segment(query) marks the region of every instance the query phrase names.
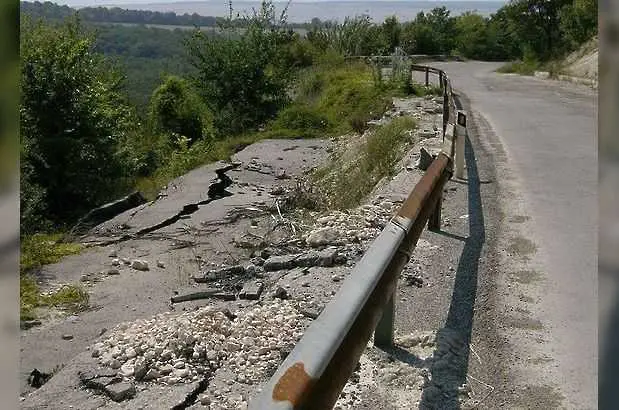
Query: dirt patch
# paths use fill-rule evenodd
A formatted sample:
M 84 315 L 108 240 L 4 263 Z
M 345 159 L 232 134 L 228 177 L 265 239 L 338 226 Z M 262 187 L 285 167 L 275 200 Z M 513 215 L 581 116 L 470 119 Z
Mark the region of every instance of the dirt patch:
M 518 236 L 511 239 L 510 244 L 507 248 L 507 251 L 512 255 L 517 255 L 522 257 L 526 259 L 531 255 L 537 251 L 537 246 L 533 242 L 528 239 L 521 236 Z
M 507 325 L 511 327 L 526 330 L 541 330 L 544 328 L 540 320 L 524 317 L 512 317 L 507 319 Z
M 516 215 L 509 218 L 508 221 L 512 223 L 523 223 L 531 219 L 530 218 L 529 216 L 520 215 Z
M 523 270 L 511 273 L 510 276 L 513 281 L 523 284 L 530 284 L 542 280 L 542 275 L 540 272 L 533 270 Z
M 535 301 L 534 299 L 523 294 L 519 295 L 519 300 L 526 303 L 534 303 Z
M 529 406 L 535 403 L 534 409 L 535 408 L 556 409 L 565 408 L 561 405 L 564 399 L 564 398 L 555 388 L 543 385 L 529 385 L 523 389 L 515 392 L 514 408 L 533 408 Z

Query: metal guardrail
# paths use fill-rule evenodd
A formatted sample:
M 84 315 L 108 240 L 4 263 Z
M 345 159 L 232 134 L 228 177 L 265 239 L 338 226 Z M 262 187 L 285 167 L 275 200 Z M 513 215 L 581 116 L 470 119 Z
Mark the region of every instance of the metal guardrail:
M 442 149 L 401 207 L 396 215 L 374 241 L 342 285 L 339 291 L 307 330 L 291 352 L 249 406 L 251 410 L 292 409 L 328 409 L 333 407 L 371 337 L 374 331 L 374 345 L 385 347 L 393 344 L 395 307 L 395 291 L 400 273 L 409 260 L 419 238 L 427 223 L 429 229 L 439 229 L 443 187 L 452 175 L 456 141 L 463 146 L 466 122 L 465 113 L 457 112 L 449 77 L 441 70 L 425 66 L 411 65 L 411 71 L 421 71 L 439 75 L 444 97 L 444 129 Z

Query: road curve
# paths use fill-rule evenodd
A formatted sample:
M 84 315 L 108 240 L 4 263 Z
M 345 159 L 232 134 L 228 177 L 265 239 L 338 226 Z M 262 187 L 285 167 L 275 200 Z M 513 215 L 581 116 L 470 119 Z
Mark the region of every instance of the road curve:
M 582 409 L 597 408 L 597 147 L 597 92 L 582 86 L 513 75 L 504 75 L 494 72 L 500 64 L 475 62 L 451 62 L 432 64 L 447 71 L 457 91 L 467 95 L 471 109 L 482 115 L 499 138 L 507 154 L 509 165 L 517 176 L 532 229 L 526 234 L 537 246 L 537 254 L 545 280 L 539 285 L 542 295 L 533 310 L 541 318 L 548 336 L 546 343 L 552 358 L 551 367 L 567 408 Z

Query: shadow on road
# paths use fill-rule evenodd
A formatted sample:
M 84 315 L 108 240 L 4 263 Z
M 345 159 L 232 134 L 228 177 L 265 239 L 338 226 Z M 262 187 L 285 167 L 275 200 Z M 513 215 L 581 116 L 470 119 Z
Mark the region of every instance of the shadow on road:
M 467 167 L 469 227 L 469 235 L 466 239 L 457 269 L 452 297 L 445 325 L 437 334 L 436 348 L 431 369 L 431 383 L 425 387 L 419 409 L 436 409 L 459 408 L 458 396 L 459 392 L 458 388 L 466 383 L 470 351 L 469 347 L 472 331 L 475 303 L 477 291 L 479 262 L 485 239 L 485 229 L 480 187 L 480 180 L 475 155 L 468 137 L 465 144 L 465 156 Z

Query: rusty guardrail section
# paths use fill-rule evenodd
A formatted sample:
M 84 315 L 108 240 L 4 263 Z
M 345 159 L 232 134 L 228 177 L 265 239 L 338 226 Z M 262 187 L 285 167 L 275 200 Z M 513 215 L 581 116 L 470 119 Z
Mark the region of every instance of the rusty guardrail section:
M 440 229 L 440 213 L 443 187 L 452 175 L 455 149 L 454 142 L 459 137 L 458 126 L 466 126 L 464 113 L 457 113 L 450 80 L 443 71 L 431 67 L 412 65 L 410 70 L 438 74 L 444 97 L 444 144 L 440 152 L 399 210 L 397 214 L 374 241 L 342 285 L 339 291 L 307 330 L 294 348 L 260 392 L 249 404 L 249 408 L 254 410 L 289 409 L 332 409 L 374 331 L 374 343 L 378 346 L 390 346 L 393 342 L 393 335 L 395 308 L 395 292 L 399 275 L 408 262 L 426 223 L 430 229 Z

